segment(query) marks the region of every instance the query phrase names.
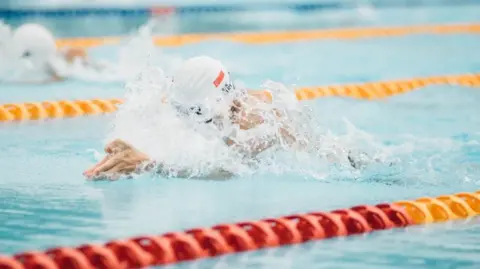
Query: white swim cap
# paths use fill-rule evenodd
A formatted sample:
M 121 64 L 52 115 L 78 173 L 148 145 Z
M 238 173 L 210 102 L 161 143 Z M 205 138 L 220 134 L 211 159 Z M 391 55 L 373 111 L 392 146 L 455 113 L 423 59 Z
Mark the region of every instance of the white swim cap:
M 232 87 L 230 81 L 229 73 L 220 61 L 219 61 L 207 56 L 199 56 L 187 60 L 175 73 L 173 79 L 174 84 L 173 97 L 175 101 L 184 105 L 193 105 L 211 103 L 221 96 L 222 92 Z
M 24 24 L 15 30 L 13 37 L 13 41 L 17 57 L 21 57 L 30 61 L 34 64 L 43 64 L 55 55 L 57 49 L 54 37 L 51 32 L 44 27 L 38 24 Z

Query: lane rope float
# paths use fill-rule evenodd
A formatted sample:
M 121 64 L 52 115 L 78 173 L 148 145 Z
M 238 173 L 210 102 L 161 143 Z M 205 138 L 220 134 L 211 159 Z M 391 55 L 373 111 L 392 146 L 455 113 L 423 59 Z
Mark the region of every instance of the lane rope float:
M 91 269 L 143 268 L 149 266 L 158 266 L 262 249 L 297 244 L 312 241 L 363 234 L 384 230 L 431 223 L 471 218 L 480 215 L 480 191 L 469 193 L 460 193 L 435 197 L 423 197 L 415 200 L 401 201 L 371 205 L 361 205 L 329 212 L 316 212 L 228 224 L 221 224 L 207 228 L 198 228 L 180 232 L 173 232 L 160 235 L 140 236 L 123 240 L 115 240 L 102 244 L 87 244 L 77 247 L 58 247 L 43 251 L 30 251 L 10 256 L 0 256 L 0 269 Z
M 372 100 L 388 97 L 408 92 L 423 87 L 434 85 L 455 85 L 471 87 L 480 86 L 480 73 L 476 74 L 470 74 L 439 76 L 380 82 L 373 82 L 354 84 L 324 86 L 322 87 L 304 87 L 295 89 L 295 93 L 298 100 L 310 100 L 325 97 L 345 97 Z M 29 120 L 38 120 L 50 118 L 64 118 L 115 112 L 120 104 L 124 103 L 122 99 L 94 99 L 92 100 L 78 100 L 70 101 L 66 100 L 56 101 L 32 102 L 0 105 L 0 122 L 20 121 Z M 263 92 L 267 98 L 272 98 L 271 92 Z M 252 91 L 257 93 L 262 91 Z
M 8 104 L 0 105 L 0 121 L 13 121 L 34 120 L 38 120 L 50 118 L 61 118 L 74 117 L 104 113 L 110 113 L 117 110 L 117 105 L 123 103 L 123 100 L 119 99 L 94 99 L 92 100 L 78 100 L 70 101 L 66 100 L 56 101 L 32 102 L 13 104 Z
M 184 34 L 171 36 L 153 37 L 153 43 L 158 46 L 178 46 L 210 40 L 224 40 L 252 44 L 264 44 L 284 42 L 301 41 L 324 39 L 351 39 L 398 36 L 420 34 L 480 34 L 480 24 L 453 24 L 451 25 L 430 25 L 408 26 L 365 28 L 326 29 L 314 30 L 293 31 L 281 32 L 261 32 L 229 33 L 197 34 Z M 57 40 L 58 47 L 77 47 L 88 48 L 103 45 L 108 45 L 117 44 L 122 41 L 122 37 L 104 37 L 100 38 L 81 38 L 61 39 Z
M 373 100 L 374 99 L 379 99 L 405 93 L 417 89 L 434 85 L 452 85 L 468 87 L 475 87 L 480 86 L 480 73 L 476 73 L 472 74 L 449 75 L 407 79 L 381 82 L 371 82 L 345 85 L 316 87 L 303 87 L 295 90 L 297 99 L 302 100 L 308 100 L 322 97 L 335 96 L 356 98 Z

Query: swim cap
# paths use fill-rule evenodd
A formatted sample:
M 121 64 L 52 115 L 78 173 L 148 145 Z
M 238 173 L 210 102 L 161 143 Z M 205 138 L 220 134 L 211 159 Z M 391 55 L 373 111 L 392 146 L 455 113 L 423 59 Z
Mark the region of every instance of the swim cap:
M 173 99 L 177 102 L 186 105 L 204 104 L 214 102 L 223 92 L 228 91 L 231 86 L 229 74 L 228 72 L 221 62 L 205 55 L 188 59 L 174 74 L 173 79 L 174 84 Z
M 10 45 L 9 42 L 11 41 L 12 37 L 12 32 L 11 27 L 0 20 L 0 48 L 4 49 L 5 46 Z
M 3 80 L 4 77 L 8 76 L 8 70 L 11 68 L 10 65 L 12 61 L 11 56 L 12 58 L 12 32 L 10 26 L 6 24 L 2 21 L 0 19 L 0 80 Z
M 24 59 L 27 59 L 36 65 L 45 63 L 54 56 L 57 50 L 55 40 L 51 32 L 44 27 L 38 24 L 24 24 L 15 30 L 13 37 L 13 41 L 17 57 L 20 57 Z

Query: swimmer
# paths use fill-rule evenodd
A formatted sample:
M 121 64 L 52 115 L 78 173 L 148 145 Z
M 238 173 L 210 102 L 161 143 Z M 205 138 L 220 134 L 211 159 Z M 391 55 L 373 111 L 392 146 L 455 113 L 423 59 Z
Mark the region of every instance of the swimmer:
M 14 30 L 9 42 L 9 53 L 14 54 L 10 58 L 13 62 L 14 68 L 20 68 L 22 72 L 28 72 L 28 75 L 23 75 L 22 77 L 34 78 L 35 82 L 42 83 L 55 82 L 62 81 L 68 78 L 68 72 L 66 72 L 67 67 L 77 62 L 85 66 L 90 66 L 97 69 L 102 67 L 90 61 L 87 56 L 87 52 L 81 48 L 71 48 L 61 49 L 57 48 L 56 42 L 52 33 L 42 25 L 29 23 L 21 26 Z
M 267 103 L 272 101 L 264 94 L 252 94 L 237 88 L 230 79 L 230 74 L 221 62 L 206 56 L 199 56 L 187 60 L 173 75 L 173 90 L 167 101 L 177 110 L 179 117 L 192 117 L 196 119 L 193 124 L 194 129 L 220 132 L 224 134 L 227 128 L 234 130 L 248 130 L 264 123 L 263 116 L 267 113 L 274 117 L 281 119 L 283 115 L 278 110 L 262 111 L 255 105 L 261 102 Z M 143 170 L 154 167 L 161 173 L 163 168 L 160 160 L 152 160 L 146 154 L 141 152 L 128 142 L 116 139 L 105 147 L 106 157 L 83 174 L 89 179 L 116 178 L 120 175 L 126 175 Z M 245 143 L 237 143 L 234 132 L 224 136 L 223 141 L 226 145 L 248 157 L 253 158 L 262 152 L 270 148 L 281 140 L 293 143 L 295 139 L 287 126 L 280 126 L 278 131 L 280 137 L 274 135 L 266 139 L 253 139 Z M 227 178 L 234 175 L 228 171 L 220 170 L 206 177 L 210 178 Z M 186 168 L 184 171 L 177 171 L 178 177 L 189 177 L 189 172 Z
M 289 124 L 288 116 L 277 109 L 267 105 L 272 103 L 272 98 L 264 92 L 250 92 L 237 88 L 231 80 L 230 74 L 220 61 L 205 56 L 190 58 L 174 73 L 172 94 L 166 100 L 159 100 L 159 103 L 168 102 L 178 113 L 179 118 L 193 119 L 187 124 L 203 135 L 210 136 L 214 132 L 214 137 L 218 137 L 228 147 L 242 156 L 244 160 L 254 160 L 261 153 L 277 145 L 281 145 L 294 150 L 319 152 L 317 145 L 322 139 L 311 137 L 299 137 L 294 127 Z M 106 179 L 116 179 L 120 176 L 143 172 L 154 169 L 160 174 L 169 175 L 169 169 L 162 164 L 161 160 L 153 160 L 128 142 L 117 139 L 105 146 L 106 157 L 82 174 L 91 180 Z M 332 162 L 340 162 L 343 157 L 353 169 L 362 169 L 368 156 L 363 153 L 356 157 L 349 151 L 338 154 L 338 151 L 346 151 L 342 148 L 325 152 L 327 159 Z M 269 134 L 262 133 L 259 137 L 250 138 L 246 141 L 238 138 L 238 132 L 253 129 L 267 123 L 266 119 L 275 119 L 274 132 Z M 232 172 L 220 169 L 204 177 L 210 179 L 223 179 L 235 176 Z M 188 168 L 174 173 L 177 177 L 191 177 L 191 172 Z

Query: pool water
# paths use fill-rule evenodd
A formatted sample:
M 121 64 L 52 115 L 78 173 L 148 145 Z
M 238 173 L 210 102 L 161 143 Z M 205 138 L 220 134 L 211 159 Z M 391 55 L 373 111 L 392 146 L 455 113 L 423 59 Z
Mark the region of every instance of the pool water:
M 478 22 L 480 16 L 475 1 L 467 2 L 463 1 L 452 1 L 450 5 L 419 6 L 414 8 L 398 6 L 394 7 L 385 7 L 373 10 L 367 5 L 362 5 L 360 0 L 357 8 L 345 8 L 318 10 L 295 11 L 293 12 L 281 10 L 264 11 L 230 12 L 184 13 L 180 15 L 169 15 L 158 17 L 163 23 L 156 26 L 156 31 L 160 34 L 204 32 L 257 31 L 290 30 L 319 29 L 319 28 L 373 26 L 436 24 L 467 22 Z M 100 16 L 70 16 L 46 17 L 42 16 L 22 17 L 11 16 L 4 19 L 10 25 L 17 26 L 27 21 L 40 23 L 50 28 L 56 36 L 63 37 L 94 36 L 98 37 L 123 35 L 131 32 L 149 20 L 150 16 L 146 15 L 125 16 L 107 15 Z M 389 0 L 381 0 L 377 3 L 386 2 L 393 2 Z M 368 4 L 368 0 L 363 2 Z M 194 1 L 194 5 L 198 2 Z
M 44 249 L 60 245 L 74 246 L 88 242 L 99 242 L 143 234 L 156 234 L 196 227 L 304 212 L 336 209 L 361 204 L 368 204 L 477 190 L 480 183 L 480 93 L 479 89 L 448 86 L 435 86 L 375 102 L 336 98 L 320 99 L 307 102 L 313 108 L 319 125 L 340 136 L 347 134 L 357 137 L 365 135 L 374 140 L 385 149 L 401 148 L 394 153 L 399 162 L 393 167 L 380 165 L 356 175 L 331 174 L 324 180 L 289 173 L 282 175 L 262 173 L 225 182 L 160 178 L 144 175 L 137 179 L 112 182 L 87 182 L 82 175 L 83 170 L 95 162 L 90 149 L 101 150 L 114 115 L 20 123 L 4 123 L 0 127 L 0 253 L 10 254 L 31 249 Z M 349 40 L 324 40 L 267 45 L 251 45 L 214 41 L 161 50 L 163 54 L 184 58 L 203 53 L 222 59 L 232 72 L 249 87 L 259 88 L 262 80 L 270 79 L 290 85 L 312 85 L 383 80 L 432 75 L 478 72 L 480 68 L 480 56 L 476 51 L 480 43 L 478 35 L 425 35 Z M 308 268 L 478 268 L 480 264 L 480 218 L 464 221 L 390 231 L 236 255 L 172 266 L 176 268 Z M 125 91 L 122 82 L 93 82 L 72 81 L 55 85 L 39 86 L 22 86 L 0 85 L 1 103 L 103 97 L 122 97 Z M 436 23 L 449 22 L 480 22 L 480 7 L 473 6 L 448 12 L 441 8 L 410 12 L 406 9 L 380 10 L 376 24 L 413 24 L 419 21 Z M 91 55 L 115 61 L 119 46 L 92 48 Z M 389 12 L 398 14 L 396 22 L 389 16 Z

